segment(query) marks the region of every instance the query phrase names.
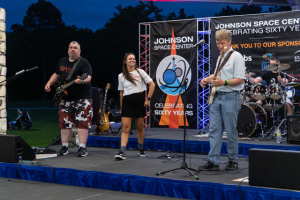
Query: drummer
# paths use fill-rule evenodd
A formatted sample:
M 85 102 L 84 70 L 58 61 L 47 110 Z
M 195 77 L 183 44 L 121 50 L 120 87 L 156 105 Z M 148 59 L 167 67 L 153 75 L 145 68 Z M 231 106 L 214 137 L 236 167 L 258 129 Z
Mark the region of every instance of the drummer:
M 286 86 L 286 83 L 288 83 L 288 81 L 281 72 L 279 77 L 277 71 L 267 71 L 266 69 L 266 71 L 262 73 L 259 77 L 255 78 L 252 77 L 248 75 L 245 76 L 248 77 L 251 84 L 256 84 L 266 81 L 268 86 L 272 83 L 279 83 L 279 81 L 282 86 Z M 288 97 L 286 97 L 286 104 L 287 116 L 292 115 L 293 110 L 292 107 L 292 103 Z M 271 58 L 270 59 L 270 65 L 279 65 L 280 63 L 280 61 L 278 57 L 273 57 Z M 261 100 L 260 100 L 256 103 L 262 104 Z

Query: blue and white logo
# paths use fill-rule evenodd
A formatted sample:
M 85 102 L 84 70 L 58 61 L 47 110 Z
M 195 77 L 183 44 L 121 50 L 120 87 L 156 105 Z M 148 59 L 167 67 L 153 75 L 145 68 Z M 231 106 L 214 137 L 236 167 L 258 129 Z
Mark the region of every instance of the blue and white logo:
M 189 86 L 191 82 L 191 69 L 187 75 L 187 73 L 189 68 L 189 64 L 183 57 L 176 55 L 171 55 L 166 57 L 162 60 L 158 66 L 156 73 L 156 78 L 159 88 L 165 93 L 169 95 L 179 95 L 180 89 L 184 84 L 183 83 L 185 76 L 186 78 L 186 86 L 183 87 L 180 94 L 182 94 Z

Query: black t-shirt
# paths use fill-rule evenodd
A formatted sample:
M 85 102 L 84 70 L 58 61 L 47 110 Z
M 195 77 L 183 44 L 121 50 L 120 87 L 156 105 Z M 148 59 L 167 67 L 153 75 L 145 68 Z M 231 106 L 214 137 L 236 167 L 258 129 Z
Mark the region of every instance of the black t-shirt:
M 62 98 L 68 101 L 72 101 L 85 98 L 92 98 L 91 83 L 90 81 L 88 84 L 77 84 L 75 83 L 67 88 L 66 87 L 68 94 Z M 65 57 L 60 60 L 58 64 L 57 68 L 55 72 L 56 74 L 60 75 L 60 77 L 59 81 L 64 83 L 69 74 L 72 68 L 76 62 L 77 60 L 73 61 L 75 62 L 70 62 L 68 57 Z M 69 82 L 74 80 L 78 77 L 76 76 L 81 76 L 85 73 L 86 73 L 91 76 L 92 76 L 92 69 L 90 63 L 85 59 L 81 57 L 81 59 L 76 68 Z
M 278 78 L 277 80 L 278 74 L 279 73 L 274 73 L 271 71 L 266 71 L 264 72 L 259 76 L 266 82 L 267 86 L 268 85 L 272 83 L 278 83 Z M 282 72 L 281 73 L 280 71 L 280 75 L 283 79 L 284 75 Z

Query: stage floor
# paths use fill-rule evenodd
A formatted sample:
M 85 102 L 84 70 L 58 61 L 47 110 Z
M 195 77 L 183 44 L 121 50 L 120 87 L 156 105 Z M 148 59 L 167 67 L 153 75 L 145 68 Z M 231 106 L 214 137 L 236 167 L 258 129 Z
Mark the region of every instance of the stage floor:
M 86 171 L 98 171 L 119 174 L 126 174 L 175 180 L 217 183 L 236 186 L 240 184 L 244 186 L 250 186 L 245 179 L 241 184 L 241 180 L 248 177 L 248 157 L 239 157 L 239 169 L 232 171 L 226 171 L 225 167 L 228 161 L 227 156 L 221 156 L 220 170 L 213 172 L 194 172 L 199 177 L 198 181 L 185 170 L 181 169 L 158 176 L 155 174 L 165 171 L 180 168 L 183 161 L 183 154 L 176 152 L 150 151 L 146 151 L 146 157 L 139 157 L 137 150 L 127 149 L 126 154 L 127 159 L 120 161 L 115 160 L 114 157 L 119 150 L 115 148 L 91 147 L 87 147 L 89 155 L 86 157 L 77 157 L 77 147 L 73 148 L 69 148 L 69 154 L 65 156 L 60 156 L 47 159 L 40 159 L 38 166 L 49 166 L 57 168 L 61 168 L 76 169 Z M 19 197 L 22 199 L 40 199 L 39 197 L 45 195 L 45 199 L 53 199 L 54 196 L 57 199 L 84 199 L 88 196 L 88 199 L 119 199 L 121 195 L 126 199 L 167 199 L 167 197 L 145 195 L 104 190 L 61 185 L 55 184 L 21 180 L 14 179 L 0 178 L 0 187 L 1 199 L 13 199 Z M 145 132 L 147 139 L 183 140 L 183 129 L 150 129 Z M 186 162 L 189 167 L 197 170 L 199 166 L 204 165 L 207 161 L 207 154 L 186 153 Z M 259 145 L 267 145 L 300 146 L 296 144 L 281 143 L 281 144 L 276 143 L 276 139 L 271 139 L 251 138 L 251 140 L 240 140 L 239 143 Z M 193 130 L 187 129 L 187 145 L 189 141 L 208 141 L 208 137 L 193 137 L 198 135 L 199 130 Z M 114 136 L 110 133 L 106 133 L 95 137 L 110 137 L 120 138 L 121 132 Z M 53 145 L 48 148 L 58 151 L 62 147 L 59 145 Z M 136 139 L 136 131 L 134 130 L 132 135 L 129 136 Z M 27 192 L 34 188 L 36 193 Z M 25 198 L 21 196 L 23 190 Z M 226 143 L 226 137 L 222 140 Z M 76 193 L 72 194 L 73 189 Z
M 192 181 L 195 180 L 187 171 L 181 169 L 176 171 L 157 176 L 157 173 L 173 169 L 180 168 L 183 161 L 183 154 L 179 153 L 158 151 L 146 151 L 146 157 L 140 157 L 136 150 L 127 149 L 126 154 L 126 160 L 120 161 L 115 160 L 114 157 L 119 150 L 119 149 L 96 147 L 87 147 L 89 155 L 87 157 L 81 158 L 76 157 L 77 147 L 73 148 L 69 148 L 69 154 L 65 156 L 60 156 L 56 158 L 46 159 L 39 160 L 42 165 L 50 165 L 54 167 L 69 168 L 91 171 L 100 171 L 114 173 L 139 175 L 143 176 Z M 199 177 L 199 181 L 238 185 L 241 183 L 237 181 L 232 180 L 244 178 L 248 176 L 248 157 L 239 157 L 239 169 L 235 171 L 226 171 L 225 167 L 228 161 L 227 156 L 221 156 L 220 170 L 216 172 L 206 172 L 194 173 Z M 183 140 L 183 129 L 172 129 L 152 128 L 145 131 L 145 138 L 162 139 Z M 190 168 L 197 170 L 199 166 L 204 165 L 207 161 L 207 154 L 186 153 L 186 162 Z M 295 144 L 282 143 L 280 144 L 276 143 L 276 139 L 270 139 L 271 136 L 265 139 L 252 137 L 248 140 L 239 139 L 239 143 L 269 145 L 298 146 Z M 189 140 L 204 141 L 208 141 L 208 137 L 193 137 L 198 136 L 199 130 L 187 129 L 187 145 Z M 121 137 L 121 131 L 115 136 L 109 132 L 98 136 L 99 137 Z M 59 151 L 60 146 L 50 146 L 51 149 Z M 136 138 L 137 132 L 133 130 L 133 135 L 130 135 L 130 138 Z M 242 185 L 248 185 L 248 182 L 243 182 Z M 226 137 L 222 140 L 226 143 Z M 167 155 L 172 158 L 169 160 Z
M 150 128 L 149 130 L 145 129 L 145 138 L 154 139 L 162 139 L 183 140 L 184 138 L 184 130 L 182 129 L 157 128 L 156 128 Z M 265 133 L 265 138 L 262 138 L 261 133 L 258 133 L 259 136 L 255 137 L 245 138 L 239 138 L 239 143 L 251 144 L 262 145 L 270 145 L 299 146 L 300 144 L 290 144 L 286 142 L 286 137 L 282 137 L 283 142 L 279 144 L 279 143 L 276 142 L 276 137 L 272 139 L 272 135 L 266 135 Z M 187 135 L 187 140 L 202 141 L 209 141 L 207 133 L 202 135 L 198 134 L 200 131 L 196 129 L 186 129 Z M 110 133 L 104 133 L 98 136 L 103 137 L 113 137 L 113 136 L 114 135 L 109 132 Z M 137 136 L 137 131 L 133 129 L 132 133 L 134 133 L 129 137 L 132 138 L 136 138 Z M 120 132 L 114 136 L 115 137 L 120 137 L 122 131 L 118 131 Z M 223 142 L 227 142 L 226 135 L 224 133 Z M 92 130 L 91 135 L 95 134 Z M 118 129 L 114 129 L 115 132 Z

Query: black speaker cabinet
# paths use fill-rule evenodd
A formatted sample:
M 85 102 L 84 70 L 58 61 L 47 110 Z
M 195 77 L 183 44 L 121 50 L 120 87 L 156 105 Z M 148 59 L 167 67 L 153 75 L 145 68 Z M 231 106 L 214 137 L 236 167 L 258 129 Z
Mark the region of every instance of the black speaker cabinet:
M 300 186 L 299 182 L 300 178 L 300 162 L 298 162 L 300 159 L 300 151 L 277 150 L 255 149 L 249 149 L 249 184 L 255 186 L 260 186 L 280 188 L 289 189 L 300 190 Z
M 19 159 L 19 156 L 22 156 L 22 160 L 31 160 L 29 161 L 35 160 L 35 155 L 33 149 L 25 142 L 21 136 L 15 135 L 0 135 L 0 162 L 2 162 L 17 163 Z
M 109 121 L 121 122 L 121 117 L 120 108 L 112 108 L 114 109 L 109 109 L 109 110 L 111 114 L 110 115 L 112 116 L 112 120 Z
M 92 89 L 92 96 L 93 104 L 92 102 L 93 110 L 93 115 L 92 124 L 95 124 L 98 120 L 99 115 L 98 112 L 99 114 L 99 109 L 102 108 L 103 102 L 103 89 L 101 88 L 94 87 L 90 88 Z
M 293 116 L 288 116 L 287 121 L 287 127 L 288 135 L 287 137 L 288 143 L 300 143 L 300 115 L 291 115 Z

